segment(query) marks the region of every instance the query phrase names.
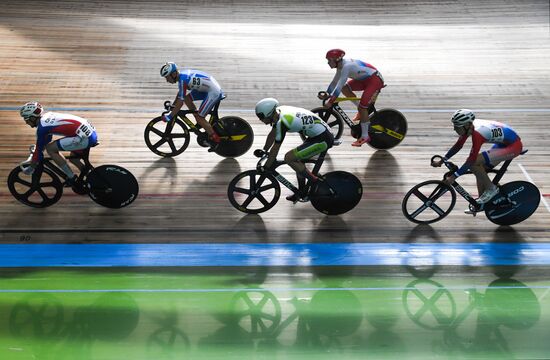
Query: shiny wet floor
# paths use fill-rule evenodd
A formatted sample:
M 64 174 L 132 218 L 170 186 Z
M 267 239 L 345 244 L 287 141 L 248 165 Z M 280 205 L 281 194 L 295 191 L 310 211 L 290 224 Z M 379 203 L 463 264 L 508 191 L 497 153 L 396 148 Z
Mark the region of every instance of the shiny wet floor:
M 550 351 L 547 339 L 550 320 L 548 315 L 550 282 L 546 276 L 547 267 L 525 269 L 520 266 L 458 267 L 417 265 L 398 267 L 352 267 L 278 268 L 256 267 L 153 269 L 123 269 L 101 270 L 71 269 L 32 270 L 14 273 L 2 271 L 0 356 L 4 359 L 121 359 L 121 354 L 130 359 L 223 358 L 387 358 L 405 357 L 452 358 L 545 358 Z

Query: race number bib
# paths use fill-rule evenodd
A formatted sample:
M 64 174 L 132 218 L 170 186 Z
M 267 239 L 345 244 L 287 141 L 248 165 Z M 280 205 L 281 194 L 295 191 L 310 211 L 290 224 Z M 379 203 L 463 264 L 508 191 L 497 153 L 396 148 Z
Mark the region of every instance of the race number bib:
M 189 83 L 189 87 L 193 89 L 198 89 L 200 88 L 202 79 L 199 77 L 194 75 L 194 76 L 190 78 Z
M 91 124 L 81 124 L 77 129 L 76 131 L 76 135 L 82 138 L 86 138 L 90 137 L 95 129 Z

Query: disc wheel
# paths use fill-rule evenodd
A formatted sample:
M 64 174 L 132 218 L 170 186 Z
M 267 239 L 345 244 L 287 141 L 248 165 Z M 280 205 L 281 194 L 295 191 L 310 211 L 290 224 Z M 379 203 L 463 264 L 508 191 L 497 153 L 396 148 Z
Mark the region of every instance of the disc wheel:
M 429 224 L 441 220 L 449 214 L 455 205 L 456 199 L 456 194 L 452 187 L 438 180 L 430 180 L 421 183 L 413 187 L 405 196 L 402 202 L 402 210 L 405 217 L 412 222 L 419 224 Z
M 537 210 L 541 197 L 540 192 L 534 184 L 526 181 L 515 181 L 502 185 L 499 189 L 499 193 L 508 197 L 513 203 L 507 206 L 508 202 L 504 196 L 498 196 L 485 205 L 485 214 L 490 221 L 498 225 L 513 225 L 523 221 L 530 217 Z
M 241 173 L 231 180 L 228 186 L 228 197 L 231 204 L 237 209 L 245 213 L 256 214 L 269 210 L 276 204 L 280 196 L 280 186 L 278 182 L 272 175 L 260 174 L 255 170 L 250 170 Z
M 370 142 L 368 144 L 375 149 L 384 150 L 390 149 L 398 145 L 405 138 L 407 131 L 407 122 L 405 116 L 400 112 L 394 109 L 381 109 L 372 117 L 369 129 Z
M 39 208 L 44 208 L 53 205 L 61 198 L 63 191 L 63 185 L 56 174 L 48 168 L 37 169 L 32 175 L 26 175 L 19 166 L 11 171 L 8 177 L 8 187 L 11 194 L 20 202 L 28 206 Z
M 163 157 L 173 157 L 178 155 L 185 151 L 189 144 L 190 138 L 190 134 L 188 129 L 184 122 L 177 118 L 168 123 L 163 121 L 160 116 L 151 120 L 146 127 L 144 133 L 144 139 L 147 146 L 153 153 Z
M 358 204 L 362 197 L 363 190 L 360 180 L 353 174 L 343 171 L 336 171 L 327 173 L 323 176 L 324 180 L 317 182 L 310 193 L 310 199 L 313 206 L 316 210 L 328 215 L 337 215 L 342 214 L 351 210 Z
M 215 150 L 218 155 L 231 158 L 240 156 L 247 152 L 252 145 L 254 138 L 253 130 L 252 129 L 248 122 L 238 117 L 230 116 L 220 118 L 213 126 L 216 132 L 220 135 L 221 141 Z
M 328 109 L 323 107 L 319 107 L 311 110 L 314 114 L 319 116 L 324 122 L 328 124 L 334 137 L 334 139 L 338 139 L 342 136 L 344 128 L 344 122 L 340 114 L 332 109 Z M 303 141 L 307 138 L 300 132 L 300 135 Z
M 130 205 L 137 198 L 139 190 L 139 186 L 137 181 L 133 174 L 126 169 L 116 165 L 103 165 L 96 168 L 89 173 L 87 177 L 87 182 L 89 190 L 89 195 L 92 200 L 100 205 L 110 208 L 121 208 Z

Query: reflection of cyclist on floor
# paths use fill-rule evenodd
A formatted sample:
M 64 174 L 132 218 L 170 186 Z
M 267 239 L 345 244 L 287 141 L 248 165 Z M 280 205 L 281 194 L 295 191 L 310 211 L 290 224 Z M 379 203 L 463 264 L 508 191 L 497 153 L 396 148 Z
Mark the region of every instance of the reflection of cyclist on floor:
M 369 113 L 373 111 L 375 102 L 380 91 L 384 86 L 384 81 L 379 71 L 373 66 L 363 61 L 351 59 L 344 59 L 345 52 L 340 49 L 332 49 L 327 52 L 326 56 L 329 66 L 337 69 L 334 77 L 327 90 L 327 94 L 318 96 L 322 100 L 329 99 L 324 105 L 329 109 L 341 92 L 348 97 L 356 97 L 353 91 L 363 91 L 360 102 L 354 101 L 358 108 L 358 113 L 354 119 L 354 121 L 360 120 L 361 126 L 361 136 L 351 146 L 360 146 L 369 141 Z M 347 81 L 348 77 L 352 79 Z
M 219 136 L 205 118 L 211 111 L 221 100 L 223 96 L 223 92 L 217 81 L 210 75 L 202 71 L 190 69 L 178 69 L 177 65 L 172 62 L 168 62 L 161 67 L 160 74 L 168 82 L 172 84 L 178 83 L 178 93 L 173 104 L 173 108 L 170 113 L 164 115 L 164 120 L 167 122 L 173 119 L 185 103 L 189 110 L 194 111 L 193 115 L 200 126 L 205 129 L 211 140 L 215 143 L 221 142 Z M 203 100 L 198 110 L 192 101 Z
M 272 129 L 267 138 L 264 146 L 264 150 L 269 152 L 269 156 L 265 164 L 265 169 L 270 169 L 274 164 L 281 145 L 287 132 L 301 132 L 305 135 L 306 139 L 303 144 L 287 152 L 285 155 L 284 161 L 296 171 L 298 177 L 300 192 L 305 191 L 305 179 L 314 182 L 318 181 L 318 177 L 313 174 L 307 169 L 302 161 L 308 159 L 325 151 L 333 145 L 334 139 L 329 126 L 315 114 L 308 110 L 296 107 L 288 106 L 279 106 L 279 102 L 275 99 L 271 98 L 266 98 L 261 100 L 256 104 L 255 111 L 259 119 L 264 123 L 272 126 Z M 295 202 L 306 197 L 305 193 L 299 195 L 295 194 L 287 197 L 287 200 Z
M 448 176 L 444 181 L 449 185 L 453 183 L 456 178 L 464 174 L 470 169 L 476 175 L 477 185 L 480 196 L 477 201 L 480 205 L 487 202 L 498 193 L 498 188 L 490 181 L 487 171 L 501 162 L 514 158 L 520 155 L 522 148 L 522 143 L 520 138 L 514 130 L 509 126 L 500 122 L 477 119 L 472 111 L 467 109 L 460 109 L 455 112 L 451 119 L 455 130 L 459 136 L 458 140 L 451 148 L 444 157 L 444 159 L 449 159 L 459 151 L 470 136 L 472 137 L 472 145 L 469 156 L 464 164 L 455 173 Z M 481 144 L 488 142 L 494 144 L 490 149 L 480 153 Z M 444 160 L 434 160 L 431 166 L 440 167 Z
M 96 132 L 93 126 L 88 120 L 74 115 L 51 112 L 46 112 L 40 103 L 36 102 L 29 102 L 20 109 L 20 113 L 27 125 L 37 128 L 37 135 L 36 145 L 32 156 L 24 171 L 28 175 L 32 174 L 43 158 L 43 151 L 46 150 L 53 160 L 63 171 L 68 177 L 66 181 L 66 186 L 73 186 L 76 179 L 76 176 L 71 169 L 63 155 L 58 151 L 70 151 L 77 154 L 84 150 L 97 145 L 98 141 Z M 71 159 L 71 162 L 82 171 L 83 164 L 77 159 Z M 53 135 L 60 135 L 64 137 L 52 142 Z

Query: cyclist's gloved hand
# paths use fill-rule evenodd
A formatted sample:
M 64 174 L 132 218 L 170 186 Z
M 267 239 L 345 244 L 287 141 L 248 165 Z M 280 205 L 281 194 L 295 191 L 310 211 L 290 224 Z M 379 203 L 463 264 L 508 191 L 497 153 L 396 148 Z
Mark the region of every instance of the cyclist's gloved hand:
M 36 163 L 28 162 L 29 161 L 25 161 L 20 164 L 20 167 L 24 174 L 28 175 L 32 175 L 34 172 L 36 167 Z
M 165 122 L 169 122 L 172 118 L 170 113 L 166 113 L 168 114 L 164 114 L 162 117 L 162 120 Z

